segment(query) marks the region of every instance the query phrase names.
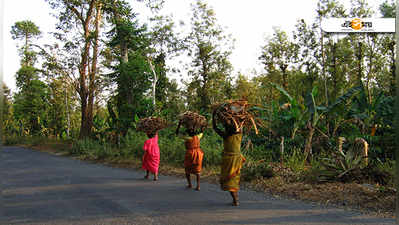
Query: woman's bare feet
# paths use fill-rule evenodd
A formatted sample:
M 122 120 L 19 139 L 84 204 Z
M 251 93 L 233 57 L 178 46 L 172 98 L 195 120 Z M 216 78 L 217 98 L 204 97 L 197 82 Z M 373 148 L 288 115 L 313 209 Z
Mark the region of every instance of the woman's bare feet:
M 234 193 L 232 190 L 230 193 L 233 199 L 233 201 L 232 205 L 235 206 L 239 206 L 239 201 L 238 194 L 235 190 Z

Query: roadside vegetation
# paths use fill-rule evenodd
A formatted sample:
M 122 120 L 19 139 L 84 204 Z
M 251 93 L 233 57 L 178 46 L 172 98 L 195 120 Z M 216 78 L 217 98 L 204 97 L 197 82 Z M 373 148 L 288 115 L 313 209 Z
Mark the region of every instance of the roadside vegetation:
M 17 88 L 14 94 L 4 85 L 2 116 L 2 141 L 7 145 L 22 145 L 41 150 L 120 167 L 140 168 L 143 144 L 146 138 L 144 134 L 136 131 L 137 120 L 150 116 L 159 116 L 170 122 L 171 126 L 160 132 L 161 170 L 164 174 L 183 174 L 184 147 L 182 140 L 175 136 L 177 116 L 187 110 L 196 111 L 210 120 L 213 105 L 228 99 L 245 99 L 254 105 L 262 122 L 258 135 L 249 132 L 242 140 L 242 151 L 246 158 L 242 174 L 243 185 L 278 196 L 283 196 L 359 209 L 393 216 L 396 190 L 394 186 L 395 164 L 394 101 L 395 93 L 395 43 L 393 34 L 344 34 L 336 36 L 321 31 L 320 20 L 330 17 L 394 17 L 395 1 L 380 1 L 379 12 L 373 12 L 366 0 L 353 0 L 349 7 L 338 0 L 321 0 L 317 2 L 317 18 L 313 21 L 298 20 L 292 36 L 277 28 L 266 40 L 259 53 L 259 61 L 264 67 L 263 71 L 250 74 L 233 74 L 233 65 L 228 61 L 233 49 L 233 39 L 218 25 L 214 10 L 201 0 L 192 2 L 190 27 L 181 27 L 187 33 L 181 33 L 171 17 L 160 14 L 163 1 L 140 1 L 152 9 L 153 17 L 148 21 L 138 20 L 134 7 L 124 0 L 94 0 L 90 1 L 46 0 L 59 20 L 54 33 L 54 39 L 45 45 L 37 45 L 41 33 L 39 27 L 30 21 L 21 21 L 12 26 L 11 33 L 18 45 L 21 57 L 21 67 L 16 74 Z M 204 152 L 204 178 L 217 183 L 223 141 L 209 128 L 201 141 L 201 147 Z M 168 76 L 174 73 L 187 75 L 180 84 Z M 180 56 L 187 58 L 185 65 L 170 64 Z

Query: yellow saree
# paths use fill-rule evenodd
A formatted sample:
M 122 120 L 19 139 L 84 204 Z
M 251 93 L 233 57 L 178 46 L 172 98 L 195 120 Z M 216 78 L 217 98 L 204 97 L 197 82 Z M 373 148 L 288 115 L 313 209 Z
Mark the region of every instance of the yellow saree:
M 224 149 L 222 153 L 222 157 L 221 174 L 220 181 L 222 190 L 235 192 L 239 190 L 240 184 L 240 175 L 241 175 L 240 171 L 245 160 L 240 150 L 242 137 L 242 133 L 238 133 L 228 137 L 224 139 Z

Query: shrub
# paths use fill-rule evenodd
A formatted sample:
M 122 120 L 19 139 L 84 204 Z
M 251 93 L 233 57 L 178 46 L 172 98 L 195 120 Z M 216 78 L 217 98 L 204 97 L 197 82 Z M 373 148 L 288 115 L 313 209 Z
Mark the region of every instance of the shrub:
M 284 158 L 284 162 L 285 166 L 291 169 L 294 173 L 298 174 L 302 173 L 305 169 L 305 162 L 306 164 L 305 158 L 305 154 L 303 154 L 302 150 L 298 148 L 293 148 L 291 152 L 291 154 L 286 154 L 286 156 Z
M 251 158 L 247 158 L 242 169 L 242 175 L 243 173 L 242 179 L 245 181 L 250 181 L 254 179 L 263 178 L 269 178 L 273 176 L 273 171 L 271 167 L 266 161 L 262 160 L 260 160 L 256 161 Z
M 74 155 L 80 155 L 85 156 L 92 159 L 102 159 L 110 157 L 114 157 L 119 155 L 119 151 L 114 151 L 110 145 L 106 144 L 100 144 L 99 142 L 89 139 L 84 139 L 82 140 L 78 140 L 72 144 L 71 152 L 70 153 Z

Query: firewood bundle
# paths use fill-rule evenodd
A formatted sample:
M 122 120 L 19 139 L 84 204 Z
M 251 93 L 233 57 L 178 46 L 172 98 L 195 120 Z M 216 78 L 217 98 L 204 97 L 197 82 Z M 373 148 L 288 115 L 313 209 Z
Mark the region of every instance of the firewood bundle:
M 224 103 L 219 104 L 214 106 L 215 119 L 217 123 L 220 122 L 226 127 L 227 126 L 234 128 L 238 132 L 245 128 L 249 129 L 254 128 L 256 134 L 258 134 L 257 126 L 255 120 L 259 121 L 250 110 L 252 105 L 245 100 L 229 100 Z
M 139 131 L 142 131 L 146 133 L 155 133 L 155 132 L 165 128 L 168 126 L 167 121 L 161 118 L 157 117 L 148 117 L 146 118 L 140 119 L 137 125 L 137 128 L 135 128 Z
M 179 115 L 179 123 L 184 126 L 186 130 L 191 130 L 196 133 L 200 133 L 203 129 L 207 127 L 207 122 L 205 117 L 194 112 L 188 111 L 187 111 L 184 113 Z

